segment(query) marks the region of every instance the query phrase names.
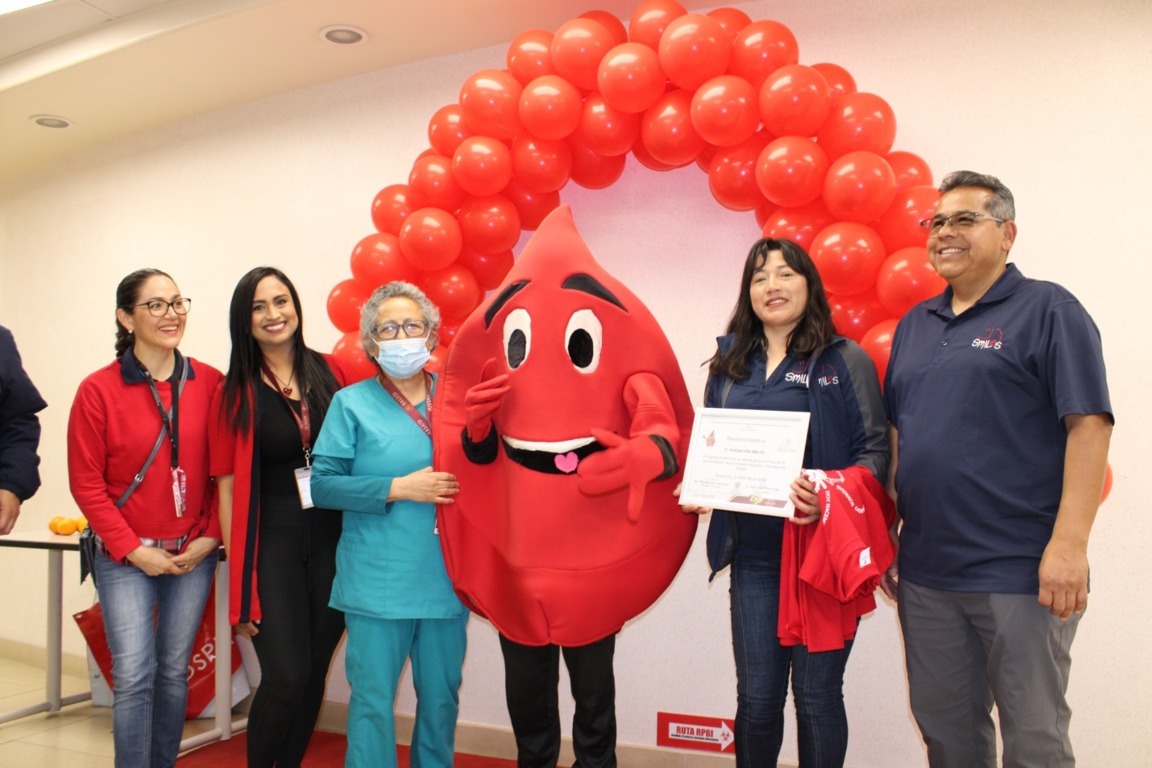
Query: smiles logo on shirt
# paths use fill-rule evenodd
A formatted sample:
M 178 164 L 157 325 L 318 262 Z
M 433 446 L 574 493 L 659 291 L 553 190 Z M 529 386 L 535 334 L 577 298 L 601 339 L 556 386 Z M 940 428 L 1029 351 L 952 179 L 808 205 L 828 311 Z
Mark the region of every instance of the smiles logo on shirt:
M 838 385 L 839 381 L 838 375 L 836 369 L 830 365 L 821 365 L 818 371 L 815 372 L 815 379 L 819 386 L 824 387 Z
M 796 368 L 787 372 L 784 377 L 786 382 L 807 385 L 809 376 L 807 372 L 809 363 L 808 359 L 803 359 Z
M 987 328 L 982 336 L 975 338 L 972 342 L 972 347 L 978 349 L 988 349 L 999 350 L 1002 348 L 1004 335 L 1000 328 Z

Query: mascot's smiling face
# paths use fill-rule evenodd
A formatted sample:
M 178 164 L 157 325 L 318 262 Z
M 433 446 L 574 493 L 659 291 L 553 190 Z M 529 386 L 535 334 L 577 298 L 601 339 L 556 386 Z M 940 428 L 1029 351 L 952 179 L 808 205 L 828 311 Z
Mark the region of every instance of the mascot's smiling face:
M 574 225 L 569 208 L 562 206 L 549 215 L 529 242 L 501 287 L 462 324 L 451 346 L 434 403 L 434 467 L 458 476 L 461 489 L 453 504 L 440 508 L 439 527 L 448 571 L 463 601 L 512 639 L 525 644 L 583 645 L 608 635 L 649 606 L 671 582 L 690 546 L 697 520 L 682 513 L 672 492 L 680 475 L 654 481 L 647 488 L 638 519 L 627 519 L 628 489 L 589 496 L 581 491 L 577 470 L 583 460 L 605 449 L 593 436 L 593 428 L 632 438 L 642 404 L 626 402 L 626 392 L 638 376 L 658 380 L 667 394 L 662 408 L 684 436 L 690 434 L 694 411 L 672 348 L 644 303 L 596 262 Z M 470 460 L 461 442 L 467 423 L 465 399 L 469 389 L 505 373 L 509 386 L 490 420 L 499 446 L 489 464 Z M 671 447 L 682 464 L 686 441 Z
M 622 387 L 619 375 L 623 370 L 610 359 L 605 371 L 598 374 L 604 348 L 606 323 L 612 343 L 620 340 L 615 327 L 628 321 L 628 310 L 616 295 L 591 274 L 577 273 L 562 279 L 557 292 L 556 286 L 534 286 L 532 280 L 517 280 L 502 290 L 483 313 L 486 330 L 502 340 L 501 357 L 516 384 L 509 394 L 500 425 L 502 446 L 509 460 L 534 471 L 565 475 L 575 471 L 580 460 L 603 448 L 572 416 L 573 409 L 586 415 L 586 425 L 599 425 L 616 417 L 619 403 L 601 396 L 604 387 Z M 534 292 L 545 291 L 545 301 L 533 301 Z M 521 376 L 534 378 L 533 384 L 522 383 Z

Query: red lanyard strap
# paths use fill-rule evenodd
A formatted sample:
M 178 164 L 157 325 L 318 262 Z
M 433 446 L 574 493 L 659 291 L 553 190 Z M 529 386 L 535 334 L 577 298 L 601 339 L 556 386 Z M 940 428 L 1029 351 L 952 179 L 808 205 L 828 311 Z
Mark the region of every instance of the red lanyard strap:
M 385 390 L 420 428 L 431 439 L 432 433 L 430 422 L 432 415 L 432 380 L 430 375 L 425 372 L 426 382 L 426 407 L 427 419 L 419 413 L 415 406 L 401 393 L 391 380 L 382 374 L 377 374 L 377 379 Z
M 292 402 L 282 388 L 275 387 L 276 391 L 284 401 L 297 424 L 301 439 L 306 465 L 310 465 L 310 454 L 311 432 L 310 418 L 308 402 L 308 393 L 306 389 L 301 388 L 300 411 L 299 415 L 292 406 Z M 262 367 L 264 372 L 272 382 L 276 380 L 266 363 Z

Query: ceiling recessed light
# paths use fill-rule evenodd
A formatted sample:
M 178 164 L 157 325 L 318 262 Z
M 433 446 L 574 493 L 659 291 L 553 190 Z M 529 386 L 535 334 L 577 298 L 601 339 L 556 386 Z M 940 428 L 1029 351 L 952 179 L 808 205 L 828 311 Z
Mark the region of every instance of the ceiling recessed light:
M 72 121 L 65 117 L 53 115 L 33 115 L 29 119 L 37 125 L 45 128 L 58 129 L 68 128 L 72 125 Z
M 323 28 L 320 33 L 323 39 L 335 44 L 344 45 L 352 45 L 360 43 L 366 40 L 368 36 L 366 32 L 359 28 L 347 25 L 334 25 Z

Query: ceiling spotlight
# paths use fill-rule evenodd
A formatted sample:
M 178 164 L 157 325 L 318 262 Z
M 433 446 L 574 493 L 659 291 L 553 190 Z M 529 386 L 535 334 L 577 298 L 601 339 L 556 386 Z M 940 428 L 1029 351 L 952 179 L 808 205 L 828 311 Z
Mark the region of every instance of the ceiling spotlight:
M 321 36 L 329 42 L 340 45 L 352 45 L 360 43 L 367 39 L 367 33 L 363 30 L 356 27 L 345 25 L 335 25 L 326 27 L 321 30 Z
M 37 125 L 47 128 L 56 129 L 63 129 L 72 126 L 72 121 L 64 117 L 53 115 L 35 115 L 28 118 Z

